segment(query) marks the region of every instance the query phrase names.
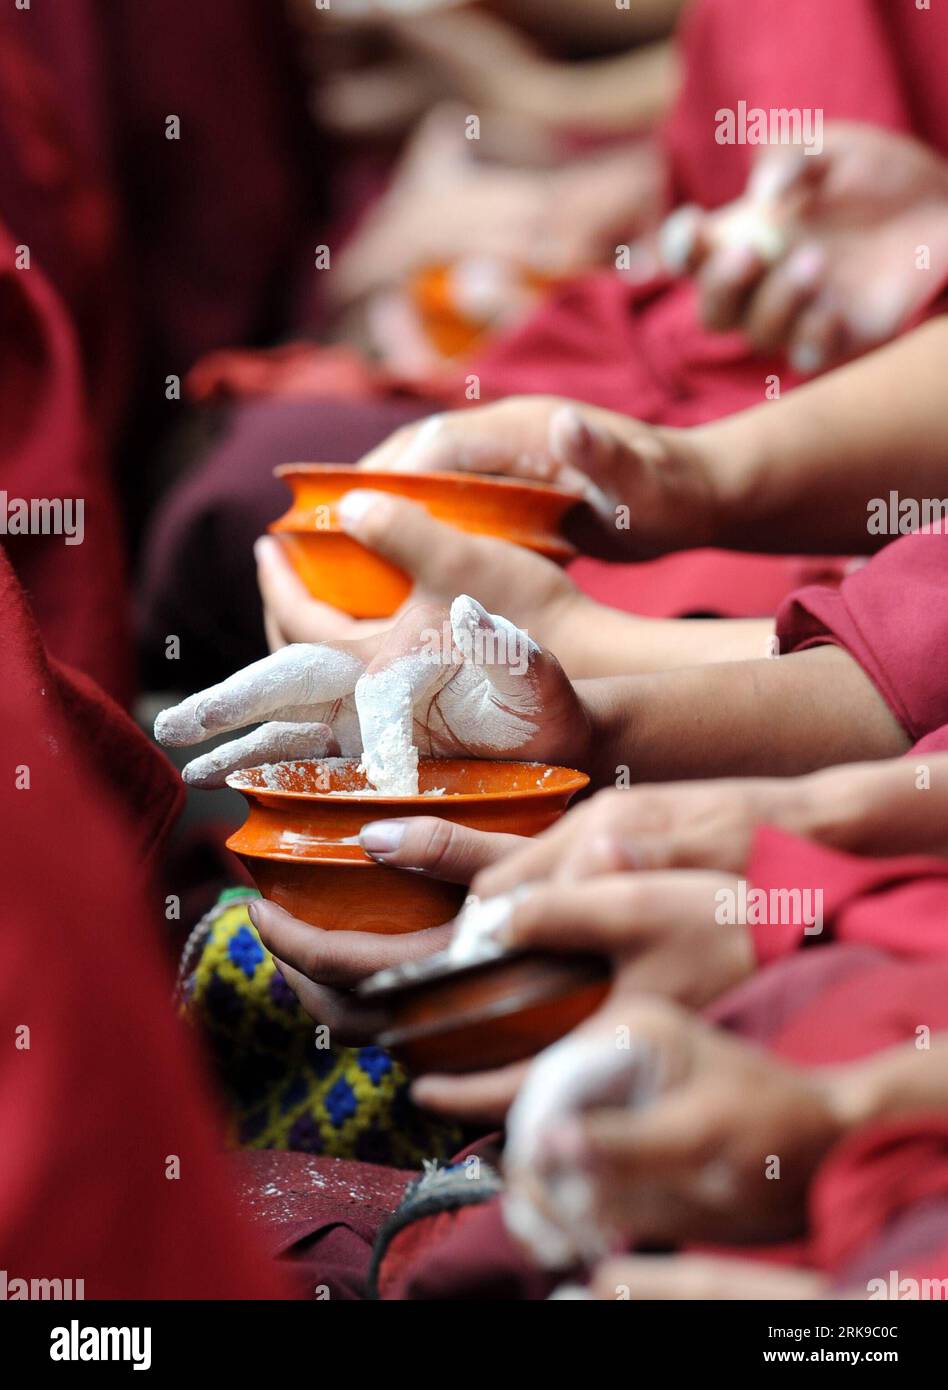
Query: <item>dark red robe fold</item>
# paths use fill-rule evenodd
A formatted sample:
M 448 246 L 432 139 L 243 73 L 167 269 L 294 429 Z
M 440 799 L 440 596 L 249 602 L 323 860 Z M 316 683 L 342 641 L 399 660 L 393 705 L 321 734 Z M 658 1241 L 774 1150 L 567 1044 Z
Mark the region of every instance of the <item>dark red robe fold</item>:
M 84 511 L 82 544 L 67 545 L 63 534 L 0 535 L 1 540 L 29 596 L 50 652 L 84 671 L 121 700 L 130 695 L 130 660 L 123 549 L 115 502 L 102 453 L 88 420 L 79 358 L 72 326 L 61 302 L 38 265 L 31 260 L 29 269 L 16 269 L 16 240 L 11 232 L 0 224 L 0 455 L 8 511 L 14 499 L 82 500 Z
M 213 1102 L 196 1049 L 173 1015 L 170 977 L 159 944 L 160 904 L 137 859 L 149 817 L 155 834 L 165 825 L 176 790 L 166 764 L 163 795 L 157 770 L 143 771 L 147 758 L 163 761 L 142 736 L 135 766 L 133 729 L 115 707 L 99 703 L 92 764 L 86 740 L 95 693 L 48 664 L 12 573 L 0 559 L 0 631 L 5 659 L 0 691 L 0 853 L 4 890 L 0 919 L 0 1027 L 8 1041 L 0 1059 L 0 1245 L 8 1278 L 83 1279 L 85 1298 L 267 1298 L 286 1292 L 253 1230 L 242 1222 L 216 1144 Z M 114 780 L 127 773 L 132 802 L 121 809 L 105 792 L 98 768 L 108 760 Z
M 777 614 L 777 637 L 783 654 L 830 643 L 844 648 L 863 667 L 913 742 L 929 737 L 948 723 L 948 686 L 941 657 L 948 634 L 948 533 L 921 532 L 898 538 L 844 579 L 840 589 L 806 588 L 789 596 Z
M 19 244 L 29 245 L 33 262 L 48 276 L 75 326 L 92 417 L 103 438 L 111 438 L 123 415 L 133 367 L 133 334 L 129 302 L 129 271 L 119 196 L 114 178 L 111 110 L 96 0 L 71 0 L 67 6 L 33 5 L 27 12 L 6 4 L 0 11 L 0 218 Z
M 756 834 L 745 876 L 753 888 L 766 891 L 795 890 L 821 894 L 822 932 L 806 934 L 804 923 L 779 922 L 750 925 L 758 961 L 764 965 L 806 944 L 814 946 L 832 942 L 851 942 L 882 949 L 896 956 L 948 957 L 948 859 L 918 856 L 867 858 L 817 845 L 773 828 L 764 828 Z

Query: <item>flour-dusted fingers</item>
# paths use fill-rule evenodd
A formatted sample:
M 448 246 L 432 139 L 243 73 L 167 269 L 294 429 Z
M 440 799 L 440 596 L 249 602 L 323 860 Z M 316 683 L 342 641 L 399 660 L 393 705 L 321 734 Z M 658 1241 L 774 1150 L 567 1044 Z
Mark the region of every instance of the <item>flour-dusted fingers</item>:
M 469 595 L 460 595 L 451 606 L 450 626 L 453 643 L 464 659 L 426 713 L 424 732 L 431 752 L 451 756 L 470 754 L 480 757 L 562 762 L 572 757 L 579 758 L 589 739 L 588 718 L 576 692 L 554 656 L 501 615 L 490 614 Z
M 484 748 L 496 753 L 521 749 L 538 727 L 534 717 L 539 709 L 539 693 L 533 668 L 541 650 L 528 634 L 500 615 L 490 614 L 474 598 L 461 594 L 451 606 L 450 618 L 452 642 L 464 661 L 444 691 L 442 706 L 446 722 L 465 747 L 475 750 L 482 740 Z
M 352 695 L 356 682 L 374 651 L 377 639 L 369 638 L 356 641 L 314 644 L 292 644 L 240 670 L 222 682 L 196 694 L 158 715 L 155 724 L 155 738 L 165 746 L 189 746 L 213 735 L 230 732 L 264 720 L 321 722 L 331 713 L 334 703 Z
M 386 934 L 366 932 L 325 931 L 297 919 L 274 903 L 259 899 L 248 906 L 249 914 L 264 944 L 274 956 L 297 969 L 313 982 L 341 989 L 350 989 L 377 971 L 432 954 L 444 948 L 450 939 L 451 929 L 449 924 L 416 932 Z
M 354 695 L 363 745 L 363 766 L 370 783 L 386 795 L 409 796 L 418 794 L 418 743 L 427 752 L 431 741 L 424 737 L 428 715 L 439 693 L 461 662 L 447 633 L 445 609 L 433 604 L 417 604 L 406 610 L 395 624 L 380 637 L 376 653 L 357 683 Z M 416 721 L 422 728 L 416 745 Z
M 183 780 L 190 786 L 211 789 L 223 787 L 229 774 L 235 771 L 268 763 L 335 756 L 339 753 L 339 745 L 333 730 L 325 723 L 301 723 L 271 722 L 262 725 L 245 736 L 220 745 L 188 763 L 182 772 Z

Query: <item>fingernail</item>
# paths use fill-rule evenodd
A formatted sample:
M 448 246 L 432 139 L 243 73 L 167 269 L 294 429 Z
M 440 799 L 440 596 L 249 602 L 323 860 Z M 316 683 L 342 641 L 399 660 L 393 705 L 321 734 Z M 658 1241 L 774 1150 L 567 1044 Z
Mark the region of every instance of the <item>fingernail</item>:
M 444 422 L 444 414 L 436 414 L 423 421 L 400 455 L 394 461 L 392 470 L 407 472 L 420 471 L 428 460 L 427 456 L 437 436 L 441 434 Z
M 343 530 L 356 529 L 361 521 L 387 495 L 379 491 L 367 489 L 355 489 L 346 493 L 336 505 L 336 515 Z
M 259 928 L 259 913 L 257 901 L 252 901 L 247 904 L 247 914 L 251 922 L 255 928 Z
M 803 375 L 811 375 L 819 371 L 823 364 L 823 353 L 818 347 L 812 344 L 801 344 L 794 348 L 790 355 L 790 364 L 794 370 Z
M 219 704 L 213 699 L 208 699 L 199 704 L 195 712 L 196 718 L 201 728 L 208 732 L 214 732 L 215 728 L 223 720 Z
M 658 247 L 660 259 L 667 269 L 674 273 L 679 274 L 685 270 L 693 249 L 701 219 L 700 211 L 693 205 L 685 205 L 670 215 L 661 226 L 659 233 Z
M 807 246 L 801 248 L 792 254 L 786 263 L 785 274 L 796 283 L 806 285 L 819 277 L 825 266 L 825 255 L 819 247 L 813 246 Z
M 397 851 L 403 839 L 406 828 L 406 821 L 390 819 L 370 823 L 362 827 L 358 838 L 361 846 L 369 855 L 380 856 Z
M 255 558 L 258 563 L 264 563 L 273 558 L 278 544 L 270 536 L 261 536 L 256 539 L 253 545 L 253 551 Z

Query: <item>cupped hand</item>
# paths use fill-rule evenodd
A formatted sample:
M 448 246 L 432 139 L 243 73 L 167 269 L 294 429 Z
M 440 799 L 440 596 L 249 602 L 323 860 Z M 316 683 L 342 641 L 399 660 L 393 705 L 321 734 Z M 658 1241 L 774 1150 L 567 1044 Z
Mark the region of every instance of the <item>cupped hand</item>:
M 819 1160 L 846 1129 L 834 1082 L 818 1072 L 796 1069 L 710 1026 L 678 1006 L 653 1000 L 617 1005 L 610 1014 L 556 1044 L 535 1061 L 508 1116 L 506 1222 L 539 1262 L 561 1268 L 578 1259 L 593 1262 L 628 1242 L 755 1241 L 786 1238 L 801 1229 L 808 1183 Z
M 363 751 L 363 731 L 387 720 L 409 726 L 403 730 L 422 755 L 519 759 L 580 764 L 588 758 L 591 735 L 588 713 L 555 658 L 502 616 L 492 615 L 464 594 L 449 609 L 421 604 L 408 609 L 391 629 L 364 638 L 289 645 L 158 715 L 155 726 L 156 740 L 167 746 L 189 746 L 257 724 L 256 729 L 191 761 L 184 770 L 185 782 L 200 787 L 221 787 L 231 771 L 266 763 L 332 755 L 355 756 Z
M 786 350 L 792 366 L 803 374 L 815 373 L 893 337 L 925 305 L 948 269 L 948 162 L 914 138 L 854 122 L 833 122 L 826 126 L 822 151 L 805 154 L 801 145 L 767 147 L 758 158 L 744 197 L 711 214 L 690 206 L 677 210 L 664 226 L 662 240 L 667 266 L 696 275 L 702 321 L 717 331 L 743 330 L 760 351 Z M 928 248 L 929 265 L 917 260 L 923 248 Z
M 698 1009 L 747 977 L 755 967 L 751 937 L 744 925 L 718 922 L 716 914 L 722 889 L 735 894 L 738 880 L 726 875 L 700 872 L 606 874 L 579 882 L 536 883 L 529 889 L 492 899 L 480 937 L 506 950 L 593 954 L 608 958 L 614 979 L 609 997 L 576 1036 L 595 1028 L 626 1001 L 648 996 L 664 997 Z M 458 1076 L 426 1076 L 415 1083 L 413 1094 L 418 1103 L 442 1113 L 480 1119 L 501 1117 L 513 1099 L 522 1073 L 511 1070 Z
M 457 593 L 469 593 L 490 612 L 504 612 L 543 645 L 555 650 L 568 650 L 567 629 L 590 604 L 558 565 L 544 557 L 514 544 L 490 537 L 468 534 L 435 519 L 419 504 L 374 489 L 357 489 L 343 496 L 335 511 L 340 526 L 356 540 L 402 569 L 414 581 L 411 593 L 395 619 L 356 619 L 311 597 L 293 569 L 278 541 L 271 537 L 261 537 L 254 548 L 269 646 L 274 650 L 290 642 L 317 642 L 375 636 L 391 627 L 399 615 L 416 604 L 450 605 Z
M 297 919 L 274 903 L 261 899 L 248 905 L 249 915 L 263 942 L 272 955 L 277 968 L 314 1022 L 328 1027 L 334 1041 L 348 1045 L 370 1043 L 386 1026 L 385 1010 L 359 1002 L 353 991 L 356 985 L 372 974 L 442 950 L 450 939 L 450 924 L 415 932 L 386 934 L 338 930 L 326 931 Z
M 567 516 L 567 534 L 585 553 L 629 559 L 710 541 L 716 527 L 719 504 L 714 485 L 714 470 L 703 457 L 698 442 L 685 431 L 650 426 L 614 412 L 558 397 L 521 395 L 497 403 L 438 415 L 402 427 L 359 462 L 362 468 L 398 471 L 457 471 L 504 475 L 558 486 L 574 493 L 585 505 Z

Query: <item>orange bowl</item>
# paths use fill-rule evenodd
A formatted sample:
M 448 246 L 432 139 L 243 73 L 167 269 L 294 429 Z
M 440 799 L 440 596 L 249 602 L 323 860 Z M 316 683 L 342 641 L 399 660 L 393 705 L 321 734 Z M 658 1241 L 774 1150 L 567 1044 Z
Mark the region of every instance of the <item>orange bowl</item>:
M 608 992 L 610 971 L 605 959 L 589 955 L 556 955 L 534 952 L 499 954 L 486 950 L 484 959 L 459 964 L 446 951 L 376 973 L 360 984 L 355 991 L 362 1002 L 380 1014 L 375 1042 L 393 1053 L 413 1073 L 454 1073 L 505 1066 L 532 1056 L 566 1034 L 592 1013 Z
M 408 596 L 412 583 L 404 572 L 345 533 L 337 522 L 336 503 L 345 493 L 357 488 L 373 489 L 404 497 L 423 505 L 431 515 L 468 533 L 494 536 L 526 547 L 565 565 L 576 553 L 561 533 L 563 518 L 579 499 L 559 489 L 528 482 L 451 473 L 397 473 L 326 464 L 286 464 L 273 470 L 291 487 L 292 501 L 289 510 L 267 528 L 279 539 L 299 577 L 313 596 L 356 617 L 389 617 Z
M 466 888 L 373 861 L 358 844 L 358 833 L 368 820 L 433 815 L 476 829 L 534 836 L 554 822 L 589 779 L 583 772 L 536 763 L 478 760 L 420 759 L 418 797 L 382 797 L 369 788 L 355 758 L 286 762 L 232 773 L 226 781 L 248 800 L 248 819 L 226 842 L 245 864 L 262 894 L 300 919 L 322 928 L 394 933 L 421 930 L 447 921 L 459 910 Z

